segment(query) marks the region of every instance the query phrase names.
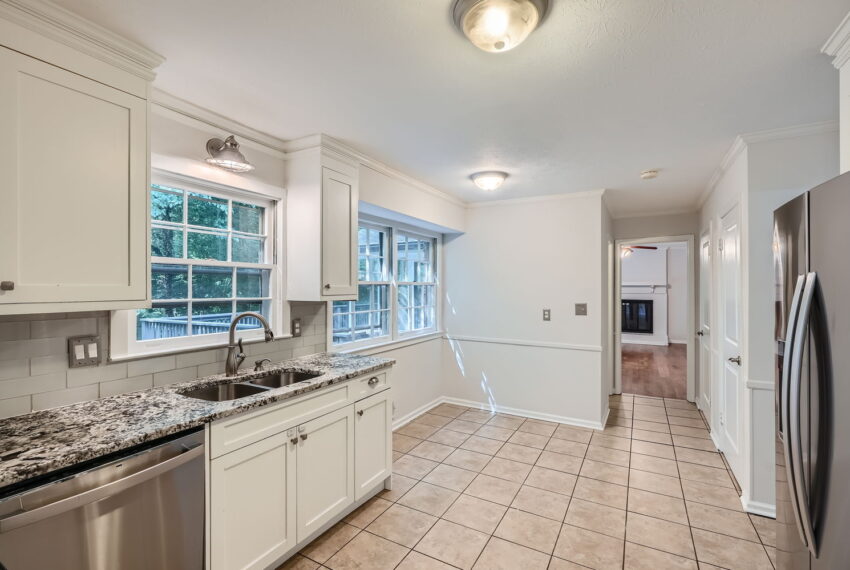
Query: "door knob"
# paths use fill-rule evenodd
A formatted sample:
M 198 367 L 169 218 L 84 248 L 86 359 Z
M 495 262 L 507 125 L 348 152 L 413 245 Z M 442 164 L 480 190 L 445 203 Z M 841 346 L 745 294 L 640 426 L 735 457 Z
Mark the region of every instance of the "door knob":
M 732 362 L 740 366 L 742 361 L 740 356 L 735 356 L 737 357 L 731 357 L 727 359 L 729 360 L 727 361 Z
M 359 410 L 358 412 L 357 410 L 357 415 L 362 417 L 364 413 L 364 410 Z
M 703 330 L 699 330 L 696 332 L 697 336 L 703 337 L 702 336 L 705 334 Z

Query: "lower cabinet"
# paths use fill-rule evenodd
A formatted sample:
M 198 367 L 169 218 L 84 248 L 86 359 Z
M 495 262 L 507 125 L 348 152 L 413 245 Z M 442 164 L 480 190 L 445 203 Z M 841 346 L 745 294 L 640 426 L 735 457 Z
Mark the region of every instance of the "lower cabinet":
M 359 500 L 380 482 L 391 475 L 392 463 L 392 451 L 391 438 L 386 437 L 386 433 L 391 433 L 392 407 L 389 389 L 362 400 L 354 404 L 355 418 L 355 500 Z

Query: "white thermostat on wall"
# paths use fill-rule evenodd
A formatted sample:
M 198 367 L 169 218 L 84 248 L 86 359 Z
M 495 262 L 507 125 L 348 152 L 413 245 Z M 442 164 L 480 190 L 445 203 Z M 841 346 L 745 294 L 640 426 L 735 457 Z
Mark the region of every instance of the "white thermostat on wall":
M 68 342 L 69 368 L 74 368 L 88 366 L 95 366 L 101 363 L 100 348 L 101 337 L 94 335 L 85 335 L 87 336 L 69 337 Z

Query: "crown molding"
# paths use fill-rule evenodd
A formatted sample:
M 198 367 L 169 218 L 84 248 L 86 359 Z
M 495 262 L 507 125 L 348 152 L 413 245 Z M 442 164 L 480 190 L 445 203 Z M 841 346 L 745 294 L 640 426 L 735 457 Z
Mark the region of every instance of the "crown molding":
M 61 7 L 46 0 L 0 0 L 0 17 L 86 54 L 149 81 L 153 80 L 155 76 L 154 70 L 165 61 L 164 57 L 149 49 L 128 40 Z
M 501 206 L 508 205 L 554 201 L 568 199 L 584 198 L 592 196 L 604 196 L 605 189 L 594 190 L 546 195 L 495 200 L 473 202 L 467 203 L 467 208 L 474 209 Z
M 659 217 L 679 215 L 696 214 L 699 210 L 693 206 L 689 208 L 678 208 L 666 210 L 661 210 L 649 212 L 641 212 L 633 214 L 619 215 L 612 215 L 612 220 L 620 220 L 638 218 L 644 218 Z
M 834 58 L 832 62 L 835 68 L 841 69 L 846 62 L 850 59 L 850 13 L 848 13 L 838 27 L 832 34 L 821 48 L 821 52 Z

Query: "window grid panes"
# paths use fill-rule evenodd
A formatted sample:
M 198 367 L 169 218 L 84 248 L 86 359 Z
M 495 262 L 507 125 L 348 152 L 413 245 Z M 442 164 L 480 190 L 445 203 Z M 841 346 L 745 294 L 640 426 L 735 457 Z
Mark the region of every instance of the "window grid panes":
M 358 231 L 358 267 L 359 287 L 357 301 L 334 301 L 332 311 L 333 345 L 341 345 L 354 343 L 367 344 L 372 341 L 423 333 L 436 328 L 437 286 L 435 264 L 436 238 L 417 235 L 390 227 L 382 227 L 361 221 Z
M 267 205 L 153 184 L 151 188 L 151 272 L 152 308 L 136 311 L 136 340 L 140 341 L 221 333 L 226 333 L 234 314 L 249 311 L 257 312 L 268 318 L 271 312 L 271 265 L 266 262 L 271 257 L 267 247 Z M 259 328 L 261 324 L 255 319 L 245 319 L 237 325 L 240 330 Z

